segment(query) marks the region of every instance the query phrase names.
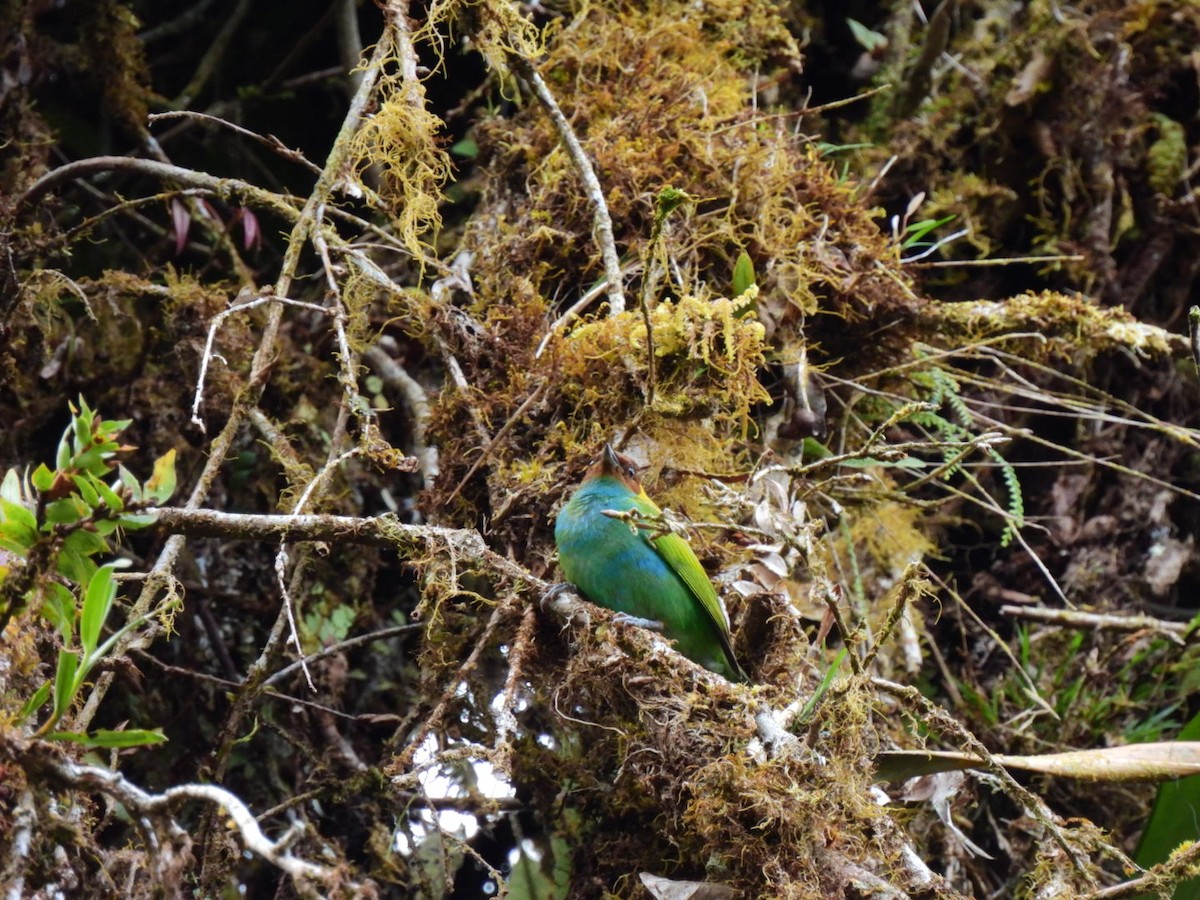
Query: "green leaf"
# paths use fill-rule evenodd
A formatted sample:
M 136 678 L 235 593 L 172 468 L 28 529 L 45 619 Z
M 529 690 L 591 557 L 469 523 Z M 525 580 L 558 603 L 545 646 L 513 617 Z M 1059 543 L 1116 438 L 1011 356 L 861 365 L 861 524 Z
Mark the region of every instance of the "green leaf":
M 82 410 L 73 418 L 72 425 L 75 444 L 77 451 L 90 446 L 91 442 L 93 414 L 86 404 L 82 404 Z
M 29 548 L 26 543 L 18 541 L 9 540 L 6 535 L 3 527 L 0 527 L 0 548 L 8 551 L 18 557 L 24 559 Z
M 111 451 L 105 451 L 103 447 L 94 447 L 83 451 L 74 457 L 73 462 L 74 467 L 85 472 L 99 476 L 107 474 L 111 469 L 106 459 L 112 455 Z
M 97 430 L 108 438 L 114 438 L 132 424 L 132 419 L 124 420 L 103 420 L 100 424 Z
M 69 550 L 89 556 L 108 551 L 108 545 L 102 538 L 93 532 L 82 529 L 70 533 L 64 542 L 64 550 Z
M 798 717 L 797 721 L 802 724 L 806 724 L 812 717 L 818 706 L 823 695 L 828 691 L 848 653 L 847 648 L 841 647 L 814 693 L 806 702 Z
M 97 566 L 90 558 L 91 554 L 81 552 L 73 539 L 76 534 L 72 534 L 65 543 L 62 551 L 56 561 L 56 570 L 70 581 L 77 585 L 84 585 L 88 583 Z
M 135 530 L 146 527 L 153 524 L 157 520 L 157 516 L 150 514 L 142 514 L 138 515 L 126 515 L 121 517 L 119 524 L 123 527 L 129 530 Z
M 89 510 L 83 506 L 79 499 L 73 496 L 56 500 L 47 505 L 45 512 L 46 525 L 51 526 L 75 523 L 88 514 Z
M 47 491 L 52 487 L 54 480 L 54 473 L 43 462 L 33 472 L 31 478 L 31 483 L 38 491 L 43 493 Z
M 469 138 L 465 138 L 453 144 L 450 148 L 450 153 L 464 159 L 475 159 L 478 155 L 479 148 L 477 142 L 473 139 Z
M 20 502 L 12 502 L 0 495 L 0 514 L 2 520 L 21 525 L 36 533 L 37 523 L 34 513 Z
M 118 472 L 120 483 L 127 488 L 134 502 L 140 502 L 143 498 L 143 490 L 141 484 L 131 472 L 122 465 L 118 465 Z
M 752 286 L 756 284 L 755 275 L 752 261 L 746 252 L 742 250 L 735 263 L 732 279 L 732 299 L 736 299 L 741 296 Z
M 850 144 L 836 145 L 825 142 L 818 142 L 816 145 L 821 156 L 824 157 L 846 152 L 874 147 L 873 143 L 854 143 Z
M 872 457 L 846 460 L 841 463 L 842 467 L 862 469 L 877 467 L 888 468 L 896 468 L 914 470 L 918 470 L 926 468 L 928 464 L 924 461 L 912 456 L 906 456 L 897 460 L 882 460 Z
M 833 455 L 832 451 L 813 437 L 805 437 L 802 446 L 802 458 L 806 461 L 816 461 Z
M 22 548 L 18 552 L 22 554 L 37 541 L 36 520 L 31 512 L 22 505 L 12 503 L 0 497 L 0 535 Z
M 175 450 L 171 449 L 155 461 L 153 474 L 146 484 L 147 495 L 160 505 L 168 501 L 176 489 Z
M 920 243 L 922 239 L 935 229 L 953 220 L 955 216 L 951 215 L 938 219 L 928 219 L 909 224 L 904 233 L 902 245 L 903 249 L 911 249 Z
M 49 740 L 67 741 L 94 748 L 125 748 L 165 743 L 167 739 L 160 729 L 147 730 L 137 729 L 118 731 L 100 729 L 90 734 L 78 732 L 52 732 L 45 737 Z
M 871 53 L 887 45 L 888 41 L 885 36 L 868 28 L 853 18 L 847 18 L 846 21 L 856 42 L 865 50 Z
M 50 682 L 45 682 L 23 705 L 19 711 L 13 724 L 19 726 L 31 715 L 44 704 L 49 697 L 52 687 Z
M 74 631 L 74 626 L 76 607 L 76 599 L 74 594 L 63 585 L 57 582 L 50 582 L 50 595 L 45 601 L 41 610 L 41 615 L 56 628 L 64 645 L 68 643 Z
M 72 454 L 68 434 L 65 433 L 58 446 L 56 454 L 56 469 L 60 471 L 65 470 L 70 467 Z
M 124 510 L 125 506 L 124 502 L 118 494 L 104 482 L 98 479 L 92 484 L 107 508 L 115 512 L 120 512 Z
M 95 479 L 85 475 L 73 474 L 71 478 L 84 502 L 93 510 L 100 505 L 100 498 L 92 483 Z
M 79 656 L 74 652 L 63 649 L 59 651 L 54 687 L 54 698 L 53 715 L 55 720 L 59 719 L 71 705 L 78 686 L 76 682 L 76 676 L 79 664 Z
M 80 625 L 80 639 L 86 657 L 90 657 L 97 647 L 103 626 L 111 609 L 116 592 L 116 585 L 113 579 L 113 568 L 109 565 L 104 565 L 97 569 L 88 584 L 83 603 Z

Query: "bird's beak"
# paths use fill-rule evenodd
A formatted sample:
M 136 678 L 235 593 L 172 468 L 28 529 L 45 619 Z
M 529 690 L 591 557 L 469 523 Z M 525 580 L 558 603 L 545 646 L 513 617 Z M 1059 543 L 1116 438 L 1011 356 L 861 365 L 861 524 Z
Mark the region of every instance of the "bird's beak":
M 616 451 L 611 444 L 606 443 L 602 458 L 604 468 L 608 471 L 615 473 L 620 471 L 622 467 Z

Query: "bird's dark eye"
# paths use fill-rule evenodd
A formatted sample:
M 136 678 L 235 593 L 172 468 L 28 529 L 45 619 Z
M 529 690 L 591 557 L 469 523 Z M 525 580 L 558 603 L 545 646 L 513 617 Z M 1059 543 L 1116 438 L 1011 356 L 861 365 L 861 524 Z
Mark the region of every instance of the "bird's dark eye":
M 627 475 L 632 478 L 636 477 L 637 471 L 636 467 L 632 465 L 627 466 L 625 471 Z

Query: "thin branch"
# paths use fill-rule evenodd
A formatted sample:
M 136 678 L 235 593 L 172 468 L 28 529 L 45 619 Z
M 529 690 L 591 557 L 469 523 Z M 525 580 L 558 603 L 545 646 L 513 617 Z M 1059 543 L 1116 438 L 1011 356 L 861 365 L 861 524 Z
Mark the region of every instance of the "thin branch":
M 304 308 L 322 314 L 328 314 L 330 310 L 318 305 L 267 294 L 237 302 L 242 299 L 240 294 L 230 307 L 212 318 L 200 364 L 191 412 L 191 422 L 197 426 L 203 435 L 207 433 L 205 424 L 198 411 L 203 400 L 203 391 L 209 365 L 213 358 L 224 359 L 214 352 L 213 348 L 217 332 L 225 320 L 233 314 L 243 312 L 275 301 Z
M 327 515 L 274 515 L 229 513 L 215 510 L 163 507 L 146 509 L 145 513 L 156 517 L 157 527 L 173 532 L 175 537 L 217 537 L 235 540 L 271 541 L 317 541 L 378 544 L 416 555 L 430 549 L 450 549 L 459 555 L 483 560 L 497 572 L 534 588 L 545 590 L 549 585 L 516 563 L 490 549 L 478 531 L 427 525 L 408 525 L 389 514 L 373 517 L 358 517 Z
M 913 267 L 918 268 L 986 267 L 1003 266 L 1018 264 L 1032 264 L 1074 262 L 1082 261 L 1086 258 L 1082 255 L 1061 254 L 1055 255 L 1035 255 L 1019 257 L 1003 257 L 967 260 L 946 260 L 920 264 Z
M 301 668 L 303 664 L 311 664 L 333 655 L 341 653 L 363 644 L 385 640 L 392 637 L 421 630 L 425 626 L 421 623 L 411 623 L 382 629 L 346 639 L 296 661 L 281 669 L 265 680 L 264 686 L 269 687 L 284 680 L 290 675 Z
M 951 735 L 961 743 L 966 751 L 983 760 L 989 772 L 997 777 L 1010 797 L 1022 806 L 1051 836 L 1070 860 L 1078 873 L 1092 880 L 1093 876 L 1083 865 L 1075 848 L 1071 846 L 1055 815 L 1041 798 L 1015 780 L 977 737 L 943 709 L 920 693 L 916 688 L 875 677 L 869 681 L 876 688 L 901 700 L 927 727 Z
M 583 309 L 592 303 L 605 289 L 608 283 L 606 279 L 598 282 L 590 288 L 570 307 L 561 314 L 552 325 L 540 342 L 534 356 L 535 360 L 540 358 L 554 335 L 574 318 L 578 318 Z
M 999 609 L 1002 615 L 1072 628 L 1096 631 L 1106 630 L 1135 632 L 1148 631 L 1161 633 L 1169 640 L 1181 646 L 1186 646 L 1185 637 L 1195 629 L 1188 623 L 1168 621 L 1144 615 L 1121 615 L 1088 613 L 1076 610 L 1004 605 Z
M 296 163 L 306 168 L 315 175 L 320 175 L 321 168 L 306 158 L 301 151 L 290 148 L 274 135 L 263 135 L 228 121 L 220 117 L 192 110 L 171 110 L 165 112 L 150 114 L 147 120 L 152 124 L 160 120 L 172 118 L 186 118 L 223 127 L 264 145 L 283 158 Z
M 291 640 L 300 656 L 300 664 L 310 689 L 316 690 L 303 655 L 304 651 L 297 628 L 294 609 L 295 605 L 290 592 L 286 576 L 290 561 L 286 541 L 281 541 L 280 547 L 276 555 L 274 566 L 281 593 L 282 604 L 287 617 Z M 298 511 L 303 509 L 317 490 L 323 487 L 324 483 L 339 464 L 358 454 L 358 448 L 354 448 L 329 461 L 309 482 L 293 507 Z
M 283 196 L 238 179 L 221 177 L 171 164 L 141 158 L 118 156 L 98 156 L 65 164 L 43 175 L 18 199 L 14 216 L 19 216 L 61 183 L 105 172 L 119 171 L 139 174 L 165 181 L 174 181 L 194 187 L 211 190 L 222 198 L 240 197 L 292 217 L 296 215 L 295 209 Z
M 1200 863 L 1200 843 L 1193 842 L 1189 844 L 1182 844 L 1167 860 L 1156 865 L 1137 878 L 1104 888 L 1083 896 L 1082 900 L 1116 900 L 1149 896 L 1171 896 L 1163 891 L 1180 886 L 1180 882 L 1193 874 Z
M 593 206 L 595 236 L 600 248 L 606 275 L 610 317 L 624 312 L 626 308 L 619 259 L 615 244 L 612 221 L 600 182 L 588 157 L 574 131 L 545 82 L 529 60 L 513 52 L 509 57 L 509 63 L 517 73 L 531 88 L 541 104 L 545 107 L 580 175 L 587 195 Z
M 544 380 L 538 384 L 531 393 L 508 419 L 483 450 L 449 496 L 442 504 L 447 507 L 451 501 L 455 499 L 474 474 L 489 457 L 492 451 L 501 439 L 519 420 L 540 395 L 545 384 Z
M 192 77 L 179 96 L 169 103 L 173 108 L 184 108 L 190 106 L 193 99 L 198 95 L 215 72 L 231 41 L 239 25 L 253 6 L 253 0 L 239 0 L 234 9 L 224 17 L 222 27 L 205 53 Z

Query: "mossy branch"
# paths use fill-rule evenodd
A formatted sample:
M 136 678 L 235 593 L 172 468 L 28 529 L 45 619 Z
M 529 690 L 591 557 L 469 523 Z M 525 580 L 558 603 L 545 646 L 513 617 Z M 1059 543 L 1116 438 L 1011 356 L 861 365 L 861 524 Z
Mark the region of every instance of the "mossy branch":
M 369 543 L 395 547 L 401 551 L 422 552 L 430 548 L 451 547 L 457 555 L 484 560 L 499 573 L 521 581 L 537 589 L 546 589 L 548 584 L 517 564 L 491 550 L 477 530 L 424 525 L 406 525 L 390 514 L 373 517 L 359 517 L 315 514 L 303 515 L 273 515 L 229 513 L 209 509 L 162 507 L 146 510 L 146 514 L 156 516 L 156 527 L 184 537 L 203 537 L 258 541 Z
M 46 173 L 18 198 L 15 211 L 16 217 L 29 210 L 44 196 L 62 183 L 100 173 L 121 171 L 144 175 L 160 180 L 209 190 L 223 199 L 234 199 L 269 210 L 291 220 L 297 218 L 297 210 L 288 198 L 238 179 L 221 177 L 171 164 L 139 158 L 119 156 L 98 156 L 65 164 Z

